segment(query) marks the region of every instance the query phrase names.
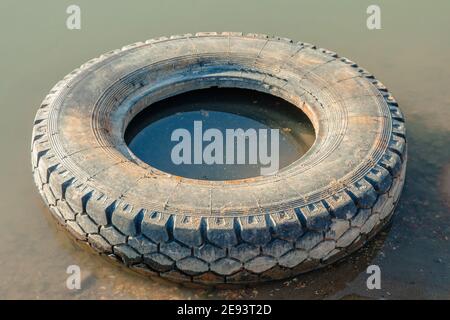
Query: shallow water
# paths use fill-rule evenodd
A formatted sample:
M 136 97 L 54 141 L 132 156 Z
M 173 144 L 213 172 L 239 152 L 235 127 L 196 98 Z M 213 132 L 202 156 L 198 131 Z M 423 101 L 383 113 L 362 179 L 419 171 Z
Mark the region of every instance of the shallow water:
M 48 1 L 30 2 L 5 0 L 0 3 L 0 37 L 2 41 L 0 95 L 1 99 L 0 136 L 2 155 L 0 159 L 1 198 L 0 231 L 0 298 L 87 298 L 161 299 L 195 298 L 338 298 L 358 299 L 363 298 L 450 298 L 450 190 L 450 89 L 450 43 L 448 35 L 450 28 L 450 1 L 377 1 L 382 10 L 382 29 L 370 31 L 366 27 L 366 8 L 373 1 L 221 1 L 213 6 L 210 1 L 143 1 L 135 5 L 117 1 L 77 1 L 82 11 L 82 30 L 68 31 L 65 26 L 67 1 Z M 30 140 L 33 117 L 40 102 L 54 84 L 72 70 L 91 58 L 126 44 L 158 36 L 210 30 L 217 31 L 227 30 L 273 34 L 316 44 L 350 58 L 373 73 L 388 87 L 399 102 L 407 120 L 409 151 L 407 177 L 403 195 L 391 226 L 361 251 L 337 265 L 286 281 L 268 284 L 247 289 L 221 290 L 190 289 L 155 279 L 145 279 L 78 247 L 53 221 L 35 190 L 30 171 Z M 72 264 L 80 265 L 83 279 L 81 290 L 71 291 L 66 288 L 66 268 Z M 380 265 L 382 275 L 382 290 L 366 289 L 366 267 L 371 264 Z

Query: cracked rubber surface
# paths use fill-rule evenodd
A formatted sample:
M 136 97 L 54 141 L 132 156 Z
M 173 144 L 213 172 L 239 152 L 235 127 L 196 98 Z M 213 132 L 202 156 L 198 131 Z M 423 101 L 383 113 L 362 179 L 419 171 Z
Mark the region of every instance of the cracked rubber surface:
M 136 271 L 177 281 L 216 285 L 227 283 L 243 284 L 285 278 L 330 264 L 358 249 L 388 222 L 398 201 L 404 182 L 406 166 L 406 140 L 404 119 L 396 101 L 383 84 L 355 63 L 332 52 L 309 44 L 264 35 L 229 33 L 201 33 L 159 38 L 133 44 L 110 52 L 88 62 L 68 75 L 49 92 L 37 112 L 33 129 L 31 154 L 34 179 L 40 193 L 56 219 L 74 236 L 100 253 L 122 262 Z M 302 109 L 312 121 L 316 132 L 316 142 L 304 156 L 275 175 L 228 181 L 201 181 L 169 175 L 147 165 L 133 155 L 123 140 L 124 129 L 134 116 L 151 103 L 183 92 L 213 86 L 253 89 L 281 97 Z

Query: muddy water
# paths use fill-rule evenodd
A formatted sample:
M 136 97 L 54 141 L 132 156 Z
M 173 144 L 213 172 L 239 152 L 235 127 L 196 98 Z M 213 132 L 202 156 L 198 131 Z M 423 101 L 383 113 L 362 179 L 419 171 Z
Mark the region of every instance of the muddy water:
M 1 50 L 0 67 L 1 127 L 0 188 L 0 298 L 87 298 L 161 299 L 195 298 L 335 298 L 339 299 L 380 298 L 450 298 L 450 209 L 449 205 L 450 157 L 450 90 L 450 42 L 448 38 L 450 3 L 445 0 L 428 3 L 419 1 L 377 1 L 382 10 L 382 29 L 371 31 L 366 28 L 366 8 L 373 1 L 222 1 L 213 6 L 210 1 L 171 1 L 141 2 L 135 5 L 117 1 L 77 1 L 82 11 L 82 30 L 69 32 L 65 27 L 67 1 L 48 1 L 30 2 L 5 0 L 0 3 L 0 28 Z M 194 32 L 200 30 L 232 30 L 273 34 L 313 43 L 335 51 L 357 62 L 375 74 L 393 93 L 398 100 L 407 119 L 409 158 L 405 189 L 391 227 L 361 251 L 337 265 L 283 282 L 278 282 L 246 289 L 222 290 L 191 289 L 154 279 L 144 279 L 79 248 L 63 231 L 57 228 L 35 190 L 30 173 L 29 146 L 32 120 L 39 103 L 52 86 L 67 73 L 89 59 L 126 44 L 161 35 Z M 66 290 L 66 267 L 73 264 L 80 265 L 82 272 L 82 289 L 77 291 Z M 366 267 L 371 264 L 379 264 L 382 274 L 382 290 L 366 289 Z

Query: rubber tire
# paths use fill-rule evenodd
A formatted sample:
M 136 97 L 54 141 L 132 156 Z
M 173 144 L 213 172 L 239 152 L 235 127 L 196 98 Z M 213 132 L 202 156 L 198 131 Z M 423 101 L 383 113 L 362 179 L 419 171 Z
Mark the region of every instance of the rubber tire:
M 251 283 L 285 278 L 330 264 L 356 250 L 385 225 L 392 215 L 404 183 L 406 164 L 406 140 L 404 118 L 395 100 L 383 84 L 353 62 L 334 53 L 308 44 L 264 35 L 211 32 L 159 38 L 133 44 L 103 55 L 86 63 L 68 75 L 51 90 L 37 112 L 32 133 L 32 163 L 34 179 L 41 195 L 56 219 L 79 240 L 88 244 L 100 253 L 121 261 L 134 270 L 175 280 L 214 285 L 226 283 Z M 187 91 L 211 86 L 254 89 L 284 98 L 302 109 L 312 121 L 318 138 L 307 154 L 275 175 L 229 181 L 202 181 L 173 176 L 150 167 L 135 157 L 123 141 L 124 130 L 135 114 L 153 102 Z

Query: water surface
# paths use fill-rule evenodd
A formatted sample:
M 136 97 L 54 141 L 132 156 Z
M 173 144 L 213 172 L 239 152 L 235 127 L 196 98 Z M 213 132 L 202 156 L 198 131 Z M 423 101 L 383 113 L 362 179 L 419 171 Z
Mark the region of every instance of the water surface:
M 276 298 L 280 299 L 319 298 L 391 298 L 450 298 L 450 219 L 449 196 L 450 166 L 450 80 L 449 1 L 377 1 L 382 11 L 382 29 L 370 31 L 366 27 L 366 8 L 374 1 L 292 1 L 238 0 L 216 1 L 138 1 L 131 3 L 120 1 L 75 1 L 81 7 L 82 29 L 76 32 L 65 28 L 66 9 L 73 1 L 23 1 L 2 0 L 0 4 L 1 73 L 0 90 L 1 103 L 0 130 L 1 157 L 0 162 L 0 298 L 68 298 L 100 299 L 105 298 L 143 299 L 212 298 Z M 222 290 L 190 289 L 155 279 L 145 279 L 80 248 L 55 224 L 37 193 L 31 177 L 30 160 L 30 142 L 33 119 L 40 102 L 55 83 L 86 61 L 103 53 L 127 44 L 163 35 L 178 34 L 198 31 L 232 31 L 255 32 L 287 37 L 327 48 L 353 60 L 377 76 L 394 94 L 406 116 L 409 154 L 406 184 L 392 226 L 361 251 L 337 265 L 286 281 L 257 286 L 248 289 Z M 80 265 L 82 272 L 82 290 L 71 291 L 66 288 L 66 268 L 72 264 Z M 366 289 L 366 267 L 372 264 L 380 265 L 382 275 L 382 290 Z

